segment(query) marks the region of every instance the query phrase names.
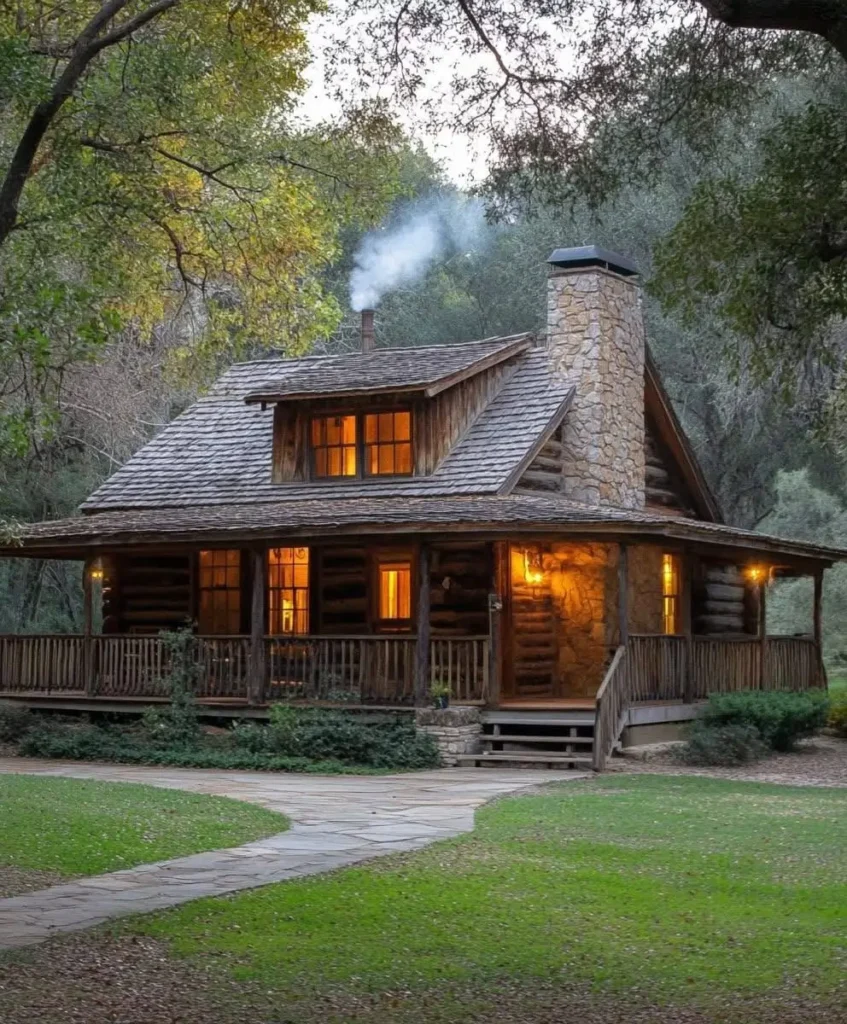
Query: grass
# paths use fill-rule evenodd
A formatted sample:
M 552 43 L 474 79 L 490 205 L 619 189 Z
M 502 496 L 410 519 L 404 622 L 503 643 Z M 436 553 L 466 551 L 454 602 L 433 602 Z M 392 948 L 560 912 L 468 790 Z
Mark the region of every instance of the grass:
M 597 993 L 708 1005 L 717 1000 L 772 998 L 775 992 L 797 999 L 831 999 L 847 974 L 847 792 L 644 775 L 567 783 L 540 795 L 503 800 L 481 811 L 473 835 L 357 869 L 190 904 L 122 927 L 167 941 L 178 956 L 213 960 L 237 982 L 252 982 L 307 1007 L 329 999 L 335 1008 L 382 1000 L 376 1020 L 391 1020 L 396 994 L 413 1003 L 415 1020 L 464 1020 L 473 998 L 503 986 L 524 991 L 527 999 L 551 984 L 587 985 Z
M 52 871 L 64 876 L 90 875 L 239 844 L 282 831 L 287 827 L 287 820 L 279 814 L 232 799 L 179 792 L 142 785 L 3 774 L 0 778 L 0 868 Z

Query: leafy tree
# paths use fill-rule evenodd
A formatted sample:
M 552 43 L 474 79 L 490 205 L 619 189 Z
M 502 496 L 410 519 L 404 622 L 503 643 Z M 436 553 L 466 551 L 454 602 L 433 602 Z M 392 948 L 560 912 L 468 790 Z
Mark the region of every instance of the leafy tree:
M 393 79 L 401 99 L 420 101 L 434 126 L 486 137 L 494 159 L 484 188 L 505 213 L 535 200 L 566 205 L 584 197 L 597 207 L 629 184 L 661 179 L 665 162 L 681 142 L 698 158 L 713 156 L 721 148 L 727 115 L 742 119 L 779 91 L 782 80 L 804 75 L 809 96 L 806 109 L 772 112 L 769 129 L 741 168 L 735 162 L 700 186 L 658 264 L 657 294 L 702 316 L 703 303 L 726 320 L 734 332 L 755 342 L 754 368 L 763 374 L 781 360 L 788 381 L 797 358 L 812 350 L 829 356 L 828 329 L 832 318 L 847 315 L 847 289 L 844 284 L 847 226 L 844 149 L 847 0 L 517 0 L 348 0 L 348 8 L 365 21 L 372 46 L 340 43 L 347 67 Z M 432 78 L 449 83 L 450 103 L 431 87 Z M 445 52 L 457 55 L 444 74 Z
M 143 343 L 160 323 L 176 320 L 192 358 L 237 351 L 256 334 L 279 346 L 299 351 L 334 325 L 338 309 L 320 290 L 319 272 L 336 251 L 338 225 L 377 214 L 392 184 L 393 125 L 378 107 L 357 112 L 342 124 L 326 125 L 309 133 L 298 130 L 293 115 L 308 57 L 304 22 L 319 6 L 318 0 L 72 0 L 0 3 L 0 394 L 3 398 L 0 438 L 19 452 L 34 435 L 54 429 L 58 394 L 69 367 L 94 360 L 107 340 L 129 330 Z

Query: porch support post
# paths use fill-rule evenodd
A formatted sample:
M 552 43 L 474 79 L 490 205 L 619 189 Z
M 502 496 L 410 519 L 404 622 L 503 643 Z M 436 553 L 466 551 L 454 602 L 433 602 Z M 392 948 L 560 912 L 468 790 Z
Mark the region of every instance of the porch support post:
M 817 685 L 827 686 L 826 674 L 822 654 L 822 607 L 823 585 L 823 569 L 816 569 L 813 576 L 814 584 L 813 632 L 816 651 L 819 676 L 816 681 Z
M 266 552 L 264 548 L 251 549 L 251 583 L 252 587 L 251 610 L 251 636 L 248 683 L 248 700 L 251 705 L 258 705 L 264 702 L 266 663 L 264 638 L 265 634 L 265 611 L 267 584 L 267 567 Z
M 493 708 L 499 705 L 502 687 L 503 655 L 503 602 L 507 587 L 508 545 L 503 541 L 494 541 L 493 546 L 493 589 L 489 594 L 489 642 L 488 665 L 488 687 L 487 704 Z
M 624 543 L 619 543 L 618 576 L 618 608 L 619 646 L 627 646 L 629 634 L 628 621 L 628 546 Z
M 767 636 L 766 613 L 766 580 L 758 584 L 759 604 L 759 616 L 758 621 L 760 661 L 759 670 L 759 689 L 764 690 L 767 686 Z
M 416 707 L 423 707 L 427 705 L 430 685 L 430 545 L 424 541 L 419 547 L 417 564 L 418 580 L 417 619 L 417 638 L 415 658 L 414 689 Z
M 94 595 L 92 573 L 94 563 L 92 559 L 88 559 L 83 563 L 83 668 L 85 691 L 86 697 L 94 697 L 96 693 L 96 683 L 94 667 L 93 625 L 94 617 Z
M 692 623 L 692 599 L 693 559 L 689 553 L 685 552 L 682 559 L 681 623 L 685 646 L 684 659 L 683 702 L 692 704 L 694 697 L 693 658 Z

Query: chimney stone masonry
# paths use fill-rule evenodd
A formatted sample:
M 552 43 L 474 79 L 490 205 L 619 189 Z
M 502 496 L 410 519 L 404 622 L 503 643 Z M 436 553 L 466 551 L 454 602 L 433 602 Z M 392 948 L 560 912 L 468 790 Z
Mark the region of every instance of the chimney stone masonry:
M 625 257 L 593 246 L 553 251 L 549 259 L 547 347 L 553 371 L 574 382 L 577 390 L 563 426 L 565 495 L 586 503 L 633 508 L 644 507 L 644 396 L 645 336 L 635 264 Z

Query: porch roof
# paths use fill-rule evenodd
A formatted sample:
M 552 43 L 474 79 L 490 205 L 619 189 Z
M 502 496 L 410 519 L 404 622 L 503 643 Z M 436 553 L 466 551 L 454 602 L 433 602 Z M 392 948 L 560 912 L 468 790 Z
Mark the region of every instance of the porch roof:
M 0 550 L 5 556 L 28 555 L 82 557 L 86 551 L 180 543 L 220 545 L 344 534 L 410 534 L 472 532 L 504 536 L 518 533 L 575 534 L 664 538 L 792 559 L 808 559 L 829 564 L 847 558 L 847 550 L 779 538 L 720 524 L 623 508 L 592 506 L 549 495 L 514 494 L 510 495 L 421 497 L 286 501 L 257 504 L 221 504 L 196 507 L 117 510 L 25 525 Z

